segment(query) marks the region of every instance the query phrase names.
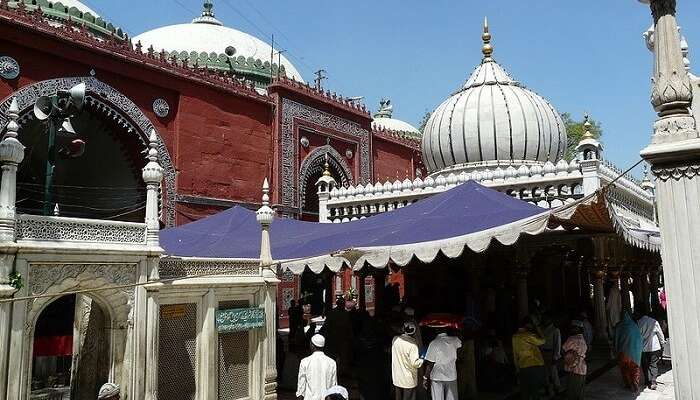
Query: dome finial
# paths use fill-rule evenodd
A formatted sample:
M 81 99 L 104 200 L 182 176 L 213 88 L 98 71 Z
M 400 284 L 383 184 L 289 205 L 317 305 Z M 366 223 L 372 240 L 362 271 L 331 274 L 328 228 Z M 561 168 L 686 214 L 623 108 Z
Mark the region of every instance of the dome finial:
M 583 125 L 584 129 L 584 133 L 582 139 L 593 139 L 595 138 L 591 131 L 592 125 L 590 122 L 590 117 L 588 113 L 584 113 L 584 123 Z
M 323 176 L 331 176 L 330 167 L 328 161 L 328 153 L 325 154 L 325 159 Z
M 200 17 L 194 19 L 191 23 L 200 23 L 218 25 L 223 25 L 219 20 L 215 18 L 215 15 L 213 11 L 213 0 L 204 0 L 202 13 Z
M 482 52 L 484 56 L 484 60 L 490 60 L 493 53 L 493 48 L 491 44 L 490 45 L 491 39 L 491 35 L 489 29 L 487 16 L 484 19 L 484 25 L 482 37 L 483 43 L 484 43 L 482 47 Z

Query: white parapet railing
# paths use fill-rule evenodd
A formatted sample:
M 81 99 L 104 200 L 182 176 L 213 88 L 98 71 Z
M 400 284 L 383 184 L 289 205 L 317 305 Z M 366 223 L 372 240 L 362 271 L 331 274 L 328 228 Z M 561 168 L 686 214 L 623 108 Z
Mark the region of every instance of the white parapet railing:
M 16 217 L 16 237 L 18 241 L 53 242 L 70 242 L 137 245 L 146 244 L 146 224 L 116 221 L 49 216 L 27 215 L 23 214 Z
M 495 164 L 472 168 L 469 172 L 445 172 L 422 179 L 406 180 L 336 188 L 332 190 L 328 200 L 319 204 L 320 207 L 327 207 L 328 219 L 320 222 L 340 223 L 356 220 L 409 205 L 418 200 L 450 189 L 469 180 L 473 180 L 483 185 L 544 208 L 555 208 L 576 200 L 588 194 L 584 190 L 584 179 L 594 180 L 595 184 L 586 187 L 598 188 L 617 179 L 613 191 L 630 206 L 643 212 L 643 215 L 653 215 L 653 195 L 642 188 L 639 183 L 627 176 L 618 177 L 622 174 L 609 164 L 598 160 L 572 161 L 561 160 L 556 164 L 551 162 L 504 166 Z M 589 177 L 585 177 L 580 163 L 586 164 L 595 172 Z

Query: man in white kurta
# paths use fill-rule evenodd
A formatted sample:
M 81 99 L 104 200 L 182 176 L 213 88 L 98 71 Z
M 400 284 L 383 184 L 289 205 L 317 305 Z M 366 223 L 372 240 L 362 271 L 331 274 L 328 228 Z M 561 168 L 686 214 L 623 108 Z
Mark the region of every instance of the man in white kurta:
M 309 400 L 323 400 L 325 392 L 330 388 L 337 385 L 337 370 L 335 361 L 324 354 L 323 349 L 325 345 L 325 339 L 322 335 L 316 334 L 311 338 L 313 352 L 310 356 L 301 360 L 299 368 L 298 381 L 296 395 L 298 399 Z
M 415 400 L 418 383 L 417 374 L 423 362 L 419 355 L 419 349 L 414 336 L 417 330 L 416 326 L 409 322 L 404 324 L 404 334 L 395 337 L 392 342 L 391 352 L 392 356 L 392 382 L 395 388 L 395 400 Z
M 425 359 L 428 363 L 425 379 L 429 383 L 432 400 L 458 400 L 457 370 L 456 367 L 457 355 L 457 351 L 462 345 L 460 339 L 453 336 L 449 336 L 446 332 L 442 332 L 429 344 Z
M 662 354 L 662 346 L 665 342 L 665 337 L 659 323 L 653 318 L 645 315 L 638 319 L 637 323 L 640 329 L 643 341 L 643 349 L 641 361 L 642 371 L 645 378 L 645 385 L 652 390 L 656 390 L 657 386 L 658 366 L 658 362 Z

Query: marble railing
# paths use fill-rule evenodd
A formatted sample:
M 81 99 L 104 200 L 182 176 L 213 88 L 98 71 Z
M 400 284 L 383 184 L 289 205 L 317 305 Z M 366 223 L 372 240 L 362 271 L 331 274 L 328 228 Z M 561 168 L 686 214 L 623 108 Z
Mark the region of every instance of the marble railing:
M 140 223 L 87 219 L 50 216 L 26 215 L 18 215 L 16 222 L 16 237 L 18 241 L 82 242 L 118 244 L 146 244 L 146 224 Z
M 575 200 L 584 196 L 584 176 L 578 160 L 569 161 L 561 160 L 556 164 L 549 162 L 542 164 L 523 164 L 516 167 L 512 165 L 506 167 L 498 164 L 486 164 L 468 171 L 457 171 L 430 176 L 425 179 L 406 180 L 336 188 L 330 192 L 329 199 L 320 203 L 320 207 L 327 207 L 327 220 L 320 222 L 346 222 L 407 206 L 420 199 L 452 188 L 473 179 L 483 185 L 545 208 L 554 208 Z M 615 183 L 615 191 L 621 193 L 635 209 L 639 208 L 644 214 L 653 213 L 653 196 L 630 177 L 622 176 Z M 598 187 L 617 178 L 620 174 L 606 163 L 594 160 L 598 171 L 595 178 L 599 182 Z

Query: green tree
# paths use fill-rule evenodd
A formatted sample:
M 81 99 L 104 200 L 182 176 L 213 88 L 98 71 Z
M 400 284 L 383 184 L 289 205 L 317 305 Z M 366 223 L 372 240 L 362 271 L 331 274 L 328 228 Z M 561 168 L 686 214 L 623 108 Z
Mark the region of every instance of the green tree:
M 585 132 L 584 124 L 585 120 L 578 121 L 573 119 L 570 113 L 562 113 L 561 116 L 567 131 L 567 150 L 565 154 L 565 159 L 569 161 L 575 158 L 575 148 L 581 140 Z M 603 132 L 601 123 L 589 117 L 589 121 L 591 125 L 590 132 L 597 140 L 602 136 Z
M 422 133 L 421 134 L 423 133 L 428 121 L 430 118 L 432 114 L 432 113 L 426 110 L 424 115 L 421 120 L 419 124 L 418 130 Z

